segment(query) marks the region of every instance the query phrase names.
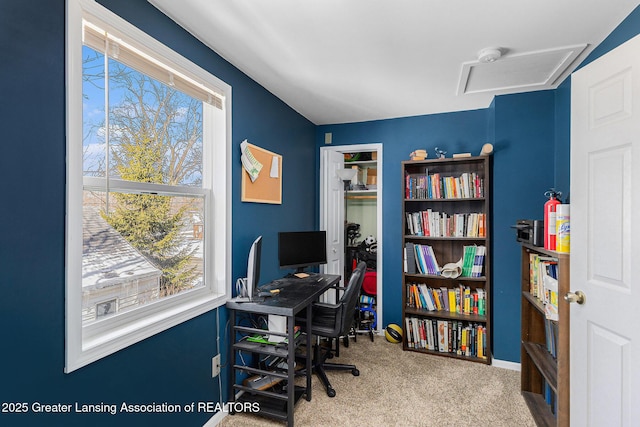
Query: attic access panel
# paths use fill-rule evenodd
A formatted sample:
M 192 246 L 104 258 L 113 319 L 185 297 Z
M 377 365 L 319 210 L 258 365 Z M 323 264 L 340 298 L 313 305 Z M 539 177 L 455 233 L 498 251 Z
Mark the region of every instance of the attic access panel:
M 578 56 L 583 52 L 587 44 L 577 45 L 551 49 L 504 56 L 494 62 L 488 63 L 473 61 L 463 63 L 457 93 L 458 95 L 491 92 L 497 95 L 501 94 L 532 91 L 536 90 L 553 89 L 561 76 L 570 68 Z

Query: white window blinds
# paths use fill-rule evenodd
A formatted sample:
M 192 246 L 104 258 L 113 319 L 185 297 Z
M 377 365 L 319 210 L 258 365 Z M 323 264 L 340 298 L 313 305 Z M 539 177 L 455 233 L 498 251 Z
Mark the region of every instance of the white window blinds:
M 106 25 L 101 28 L 93 23 L 83 20 L 83 43 L 87 46 L 112 58 L 167 85 L 188 95 L 221 109 L 224 103 L 224 97 L 219 90 L 199 82 L 186 71 L 181 69 L 177 66 L 161 63 L 145 52 L 144 46 L 120 35 L 115 31 L 107 29 Z

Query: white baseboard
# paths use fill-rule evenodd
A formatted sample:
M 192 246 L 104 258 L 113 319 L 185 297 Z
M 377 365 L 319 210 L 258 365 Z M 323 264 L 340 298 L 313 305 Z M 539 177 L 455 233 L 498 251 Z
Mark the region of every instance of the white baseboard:
M 494 359 L 492 359 L 492 366 L 511 370 L 520 371 L 521 367 L 520 363 L 513 362 Z
M 228 412 L 224 411 L 219 411 L 208 420 L 203 427 L 216 427 L 228 414 Z

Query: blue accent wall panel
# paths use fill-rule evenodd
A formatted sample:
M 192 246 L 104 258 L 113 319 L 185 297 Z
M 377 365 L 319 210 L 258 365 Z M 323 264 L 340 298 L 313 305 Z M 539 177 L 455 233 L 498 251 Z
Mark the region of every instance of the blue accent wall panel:
M 522 94 L 499 96 L 495 98 L 495 137 L 493 165 L 493 221 L 492 225 L 493 297 L 493 354 L 496 359 L 517 362 L 520 358 L 520 311 L 521 307 L 520 258 L 520 246 L 516 241 L 515 231 L 511 227 L 519 219 L 543 219 L 544 192 L 554 186 L 554 91 L 542 91 Z
M 563 193 L 562 202 L 570 202 L 570 137 L 571 119 L 570 115 L 571 95 L 571 79 L 566 79 L 555 91 L 555 148 L 554 152 L 555 162 L 555 173 L 554 187 Z

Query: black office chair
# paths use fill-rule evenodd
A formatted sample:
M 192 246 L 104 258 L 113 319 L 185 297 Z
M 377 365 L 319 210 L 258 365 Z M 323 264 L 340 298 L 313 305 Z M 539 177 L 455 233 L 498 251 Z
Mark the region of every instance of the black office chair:
M 312 311 L 312 328 L 311 333 L 317 337 L 329 338 L 331 343 L 334 339 L 338 342 L 340 337 L 348 335 L 354 322 L 354 318 L 367 264 L 361 261 L 353 272 L 341 298 L 336 304 L 320 303 L 314 303 Z M 325 370 L 348 370 L 355 376 L 359 376 L 359 372 L 355 365 L 327 363 L 327 359 L 333 357 L 331 349 L 320 346 L 318 341 L 314 347 L 313 370 L 323 384 L 329 397 L 334 397 L 336 394 L 327 377 Z M 297 319 L 304 322 L 305 319 Z

